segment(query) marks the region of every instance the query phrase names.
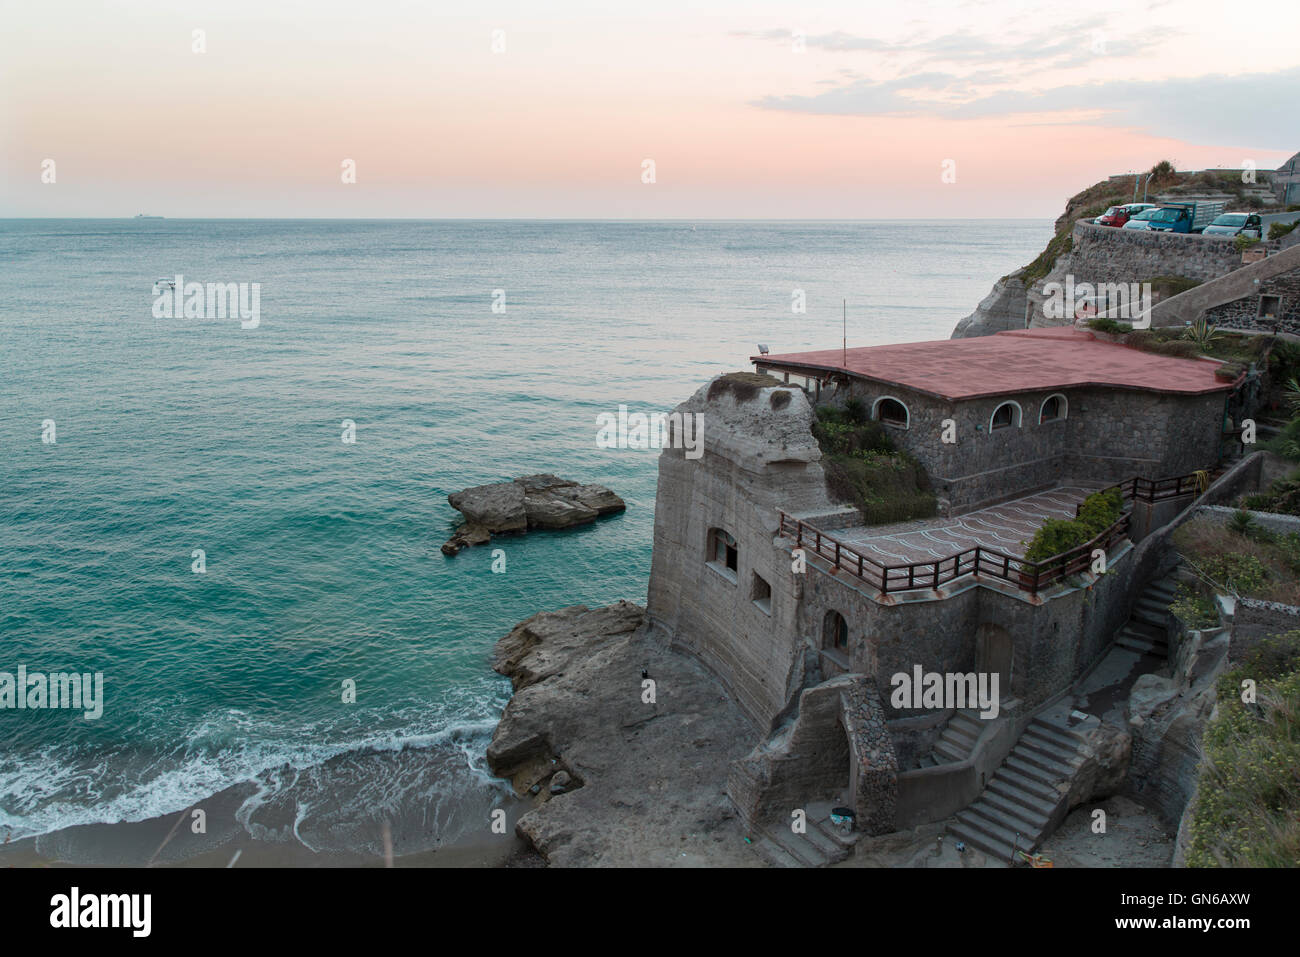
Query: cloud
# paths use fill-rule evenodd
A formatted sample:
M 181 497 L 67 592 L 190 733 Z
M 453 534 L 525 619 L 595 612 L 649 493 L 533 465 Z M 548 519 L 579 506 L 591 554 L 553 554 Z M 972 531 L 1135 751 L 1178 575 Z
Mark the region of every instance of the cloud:
M 1076 114 L 1069 122 L 1100 126 L 1136 128 L 1155 135 L 1208 144 L 1248 143 L 1262 149 L 1292 150 L 1295 144 L 1300 67 L 1276 72 L 1229 76 L 1220 74 L 1156 80 L 1113 80 L 1060 86 L 1034 91 L 1003 89 L 982 94 L 962 95 L 961 88 L 970 86 L 968 79 L 934 72 L 880 82 L 860 78 L 811 96 L 767 96 L 754 103 L 761 108 L 820 114 L 874 116 L 926 116 L 958 120 L 1033 114 Z

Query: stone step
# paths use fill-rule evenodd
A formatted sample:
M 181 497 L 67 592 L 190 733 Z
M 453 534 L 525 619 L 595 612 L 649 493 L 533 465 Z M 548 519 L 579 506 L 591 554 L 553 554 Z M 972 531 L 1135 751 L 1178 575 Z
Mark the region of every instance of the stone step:
M 1163 655 L 1164 649 L 1158 647 L 1154 642 L 1129 635 L 1122 634 L 1115 640 L 1115 645 L 1143 655 Z
M 814 868 L 823 866 L 826 862 L 825 856 L 819 852 L 816 846 L 785 828 L 777 826 L 772 829 L 763 828 L 763 836 L 769 839 L 803 867 Z
M 1159 641 L 1167 640 L 1168 630 L 1164 625 L 1151 625 L 1130 619 L 1121 630 L 1143 637 Z
M 1130 619 L 1130 623 L 1136 622 L 1156 628 L 1160 629 L 1164 629 L 1168 615 L 1167 609 L 1161 612 L 1155 612 L 1138 607 L 1133 612 Z
M 1026 746 L 1022 742 L 1013 749 L 1011 756 L 1052 776 L 1053 781 L 1071 778 L 1076 769 L 1075 766 L 1044 754 Z
M 1167 605 L 1173 601 L 1177 593 L 1176 585 L 1159 583 L 1149 585 L 1142 593 L 1142 598 L 1162 602 Z
M 971 830 L 994 840 L 1009 849 L 1014 846 L 1024 850 L 1031 850 L 1037 836 L 1026 834 L 1014 827 L 1008 827 L 996 818 L 996 812 L 990 813 L 986 806 L 977 803 L 958 814 L 957 819 Z M 1004 860 L 1010 858 L 1008 853 Z
M 964 728 L 956 727 L 949 725 L 940 736 L 940 740 L 944 740 L 968 752 L 973 749 L 977 739 L 976 735 Z
M 1168 602 L 1163 602 L 1156 597 L 1143 594 L 1138 600 L 1135 607 L 1160 615 L 1168 614 Z
M 817 851 L 825 858 L 825 864 L 833 863 L 843 859 L 848 855 L 843 846 L 821 830 L 814 821 L 808 820 L 806 832 L 802 835 L 792 833 L 790 837 L 796 841 L 802 838 L 815 847 Z
M 1050 819 L 1050 813 L 1031 810 L 987 788 L 979 802 L 985 804 L 1005 821 L 1014 822 L 1017 829 L 1027 833 L 1040 833 Z
M 822 834 L 846 852 L 851 852 L 862 832 L 854 831 L 845 831 L 842 827 L 831 822 L 828 816 L 813 822 Z
M 1030 727 L 1021 737 L 1017 745 L 1017 749 L 1022 747 L 1071 768 L 1078 767 L 1078 752 L 1052 739 L 1047 738 Z
M 977 831 L 970 829 L 959 823 L 955 823 L 947 829 L 955 841 L 960 841 L 969 847 L 983 852 L 988 856 L 989 860 L 1004 864 L 1008 862 L 1011 855 L 1011 846 Z
M 953 745 L 940 739 L 935 746 L 933 752 L 936 760 L 948 763 L 953 763 L 963 761 L 968 757 L 968 753 Z
M 918 766 L 922 768 L 927 767 L 932 767 L 937 766 L 938 763 L 931 754 L 927 753 L 918 759 Z
M 759 856 L 768 862 L 770 866 L 785 868 L 798 868 L 804 866 L 773 841 L 765 835 L 759 834 L 751 838 L 751 847 Z
M 995 776 L 986 789 L 984 797 L 996 796 L 1001 800 L 1017 804 L 1024 808 L 1028 814 L 1049 818 L 1056 805 L 1050 798 L 1032 793 L 1016 786 L 1006 779 Z
M 1014 750 L 1004 763 L 1009 769 L 1014 770 L 1026 777 L 1050 789 L 1055 790 L 1055 785 L 1064 775 L 1037 766 L 1022 759 Z
M 1076 752 L 1083 743 L 1083 739 L 1074 732 L 1059 725 L 1049 723 L 1041 719 L 1034 719 L 1026 731 L 1033 731 L 1035 735 L 1049 740 L 1072 752 Z
M 1058 791 L 1051 785 L 1025 775 L 1008 766 L 1004 763 L 995 774 L 993 780 L 1000 780 L 1019 790 L 1032 795 L 1045 802 L 1054 804 L 1058 797 Z
M 958 729 L 975 738 L 981 734 L 987 722 L 974 714 L 963 711 L 957 711 L 949 721 L 948 727 Z

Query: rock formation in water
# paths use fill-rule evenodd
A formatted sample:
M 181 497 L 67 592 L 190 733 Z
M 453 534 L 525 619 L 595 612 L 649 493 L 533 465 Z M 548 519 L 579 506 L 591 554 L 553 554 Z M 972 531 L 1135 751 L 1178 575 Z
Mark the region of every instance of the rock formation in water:
M 604 485 L 581 484 L 549 474 L 535 474 L 504 482 L 474 487 L 449 495 L 447 501 L 464 516 L 465 521 L 442 547 L 444 554 L 455 555 L 464 547 L 488 543 L 493 534 L 526 532 L 531 529 L 560 529 L 594 522 L 598 517 L 623 511 L 626 503 Z

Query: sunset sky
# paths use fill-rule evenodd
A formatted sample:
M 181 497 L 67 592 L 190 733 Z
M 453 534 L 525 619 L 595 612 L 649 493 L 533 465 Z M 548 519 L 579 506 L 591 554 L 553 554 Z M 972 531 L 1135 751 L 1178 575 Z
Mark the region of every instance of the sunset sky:
M 1216 0 L 1080 3 L 781 0 L 505 3 L 224 0 L 213 2 L 10 0 L 0 17 L 0 216 L 339 217 L 751 218 L 1056 217 L 1068 195 L 1110 174 L 1146 168 L 1166 157 L 1182 169 L 1254 164 L 1271 169 L 1300 149 L 1300 5 L 1291 0 L 1235 6 Z M 356 163 L 356 183 L 342 183 L 342 163 Z M 654 160 L 656 182 L 642 183 L 643 161 Z M 56 182 L 42 183 L 42 163 L 53 159 Z M 944 160 L 955 163 L 955 182 L 942 182 Z M 205 52 L 194 52 L 194 30 L 204 30 Z

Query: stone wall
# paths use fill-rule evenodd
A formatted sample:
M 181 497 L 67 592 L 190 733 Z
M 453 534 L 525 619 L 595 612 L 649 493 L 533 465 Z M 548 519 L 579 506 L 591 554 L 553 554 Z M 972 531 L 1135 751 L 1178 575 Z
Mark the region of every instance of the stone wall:
M 907 428 L 885 424 L 894 443 L 914 455 L 927 471 L 936 495 L 948 501 L 956 514 L 1067 480 L 1108 484 L 1134 476 L 1161 478 L 1212 467 L 1218 462 L 1225 403 L 1225 393 L 1190 396 L 1095 388 L 1026 393 L 954 403 L 912 390 L 853 379 L 848 392 L 872 411 L 885 396 L 902 402 L 910 414 Z M 993 411 L 1008 401 L 1017 404 L 1019 426 L 991 429 Z M 1039 422 L 1044 403 L 1051 395 L 1065 396 L 1066 419 Z M 956 443 L 943 443 L 944 420 L 954 420 Z
M 1221 240 L 1201 235 L 1134 230 L 1102 226 L 1080 220 L 1073 227 L 1071 252 L 1059 259 L 1047 277 L 1028 292 L 1032 326 L 1057 326 L 1068 320 L 1047 318 L 1043 310 L 1043 285 L 1047 282 L 1064 282 L 1066 274 L 1074 276 L 1074 283 L 1125 283 L 1144 282 L 1162 276 L 1179 276 L 1204 282 L 1226 275 L 1242 265 L 1241 253 L 1231 240 Z M 1278 241 L 1265 241 L 1257 245 L 1272 255 L 1282 248 Z
M 1212 324 L 1233 329 L 1247 329 L 1300 334 L 1300 268 L 1285 274 L 1262 280 L 1254 293 L 1207 310 L 1204 316 Z M 1262 320 L 1260 316 L 1261 296 L 1274 296 L 1280 298 L 1280 308 L 1274 320 Z

